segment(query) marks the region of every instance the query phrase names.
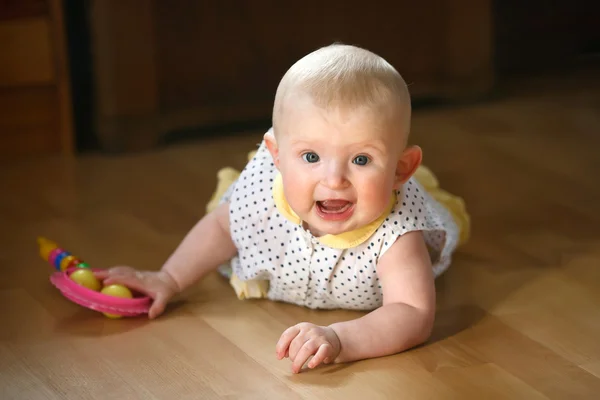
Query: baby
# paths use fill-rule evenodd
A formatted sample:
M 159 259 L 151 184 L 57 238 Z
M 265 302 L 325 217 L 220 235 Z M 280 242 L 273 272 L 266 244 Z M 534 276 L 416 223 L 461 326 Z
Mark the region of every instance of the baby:
M 276 345 L 277 358 L 289 357 L 295 374 L 308 362 L 309 369 L 324 363 L 338 363 L 398 353 L 427 341 L 432 329 L 435 313 L 435 278 L 448 267 L 454 250 L 464 240 L 467 225 L 461 222 L 460 205 L 452 209 L 440 199 L 453 197 L 447 193 L 437 198 L 414 177 L 422 161 L 422 149 L 408 144 L 411 116 L 410 97 L 405 82 L 390 64 L 376 54 L 354 46 L 335 44 L 314 51 L 295 63 L 282 78 L 275 96 L 272 127 L 243 171 L 220 198 L 218 206 L 197 223 L 159 271 L 138 271 L 130 267 L 114 267 L 98 274 L 105 284 L 122 283 L 154 298 L 149 314 L 150 319 L 160 315 L 171 298 L 229 262 L 234 278 L 241 282 L 269 282 L 265 294 L 269 299 L 317 309 L 341 308 L 368 311 L 360 318 L 324 326 L 300 323 L 287 329 Z

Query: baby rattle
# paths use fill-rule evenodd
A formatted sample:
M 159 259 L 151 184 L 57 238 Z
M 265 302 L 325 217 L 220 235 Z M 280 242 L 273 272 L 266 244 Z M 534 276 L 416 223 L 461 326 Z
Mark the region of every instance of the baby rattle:
M 57 270 L 50 277 L 51 283 L 61 292 L 64 297 L 81 306 L 103 313 L 106 317 L 116 319 L 124 316 L 130 317 L 148 313 L 151 301 L 150 297 L 134 295 L 130 289 L 122 285 L 114 284 L 103 287 L 101 282 L 95 277 L 94 272 L 98 269 L 93 269 L 81 259 L 60 247 L 55 243 L 43 237 L 39 237 L 37 241 L 39 246 L 40 256 Z

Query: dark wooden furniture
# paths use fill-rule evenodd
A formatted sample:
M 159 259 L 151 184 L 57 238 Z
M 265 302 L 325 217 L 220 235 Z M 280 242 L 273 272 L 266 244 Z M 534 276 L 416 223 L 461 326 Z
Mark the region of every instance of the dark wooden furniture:
M 91 3 L 90 22 L 95 94 L 94 125 L 102 148 L 110 151 L 133 150 L 152 147 L 169 132 L 216 124 L 268 119 L 276 86 L 283 73 L 298 58 L 318 47 L 337 41 L 364 46 L 382 55 L 397 67 L 409 83 L 414 97 L 470 98 L 484 95 L 490 91 L 494 81 L 492 49 L 491 0 L 433 0 L 420 3 L 411 1 L 385 0 L 374 2 L 354 1 L 308 2 L 192 0 L 162 1 L 142 0 L 98 0 Z
M 0 159 L 4 160 L 21 156 L 28 156 L 55 152 L 72 153 L 74 147 L 69 77 L 63 18 L 63 5 L 61 0 L 0 0 Z

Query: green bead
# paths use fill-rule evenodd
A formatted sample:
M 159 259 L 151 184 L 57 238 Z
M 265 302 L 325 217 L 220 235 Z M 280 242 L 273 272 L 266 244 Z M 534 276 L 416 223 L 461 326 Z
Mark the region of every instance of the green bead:
M 88 264 L 84 262 L 83 263 L 79 263 L 77 266 L 77 268 L 90 268 L 89 264 Z

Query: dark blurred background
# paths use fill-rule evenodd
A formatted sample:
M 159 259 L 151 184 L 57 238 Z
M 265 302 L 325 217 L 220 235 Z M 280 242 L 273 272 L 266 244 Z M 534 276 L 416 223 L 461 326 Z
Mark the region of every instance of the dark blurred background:
M 223 0 L 0 0 L 0 157 L 93 151 L 110 153 L 148 150 L 173 141 L 269 127 L 273 96 L 280 77 L 294 61 L 318 47 L 339 41 L 365 47 L 387 58 L 409 82 L 416 108 L 448 103 L 488 101 L 501 93 L 502 83 L 514 78 L 554 73 L 557 77 L 581 66 L 596 63 L 600 51 L 599 2 L 591 0 L 503 0 L 349 1 L 303 2 Z

